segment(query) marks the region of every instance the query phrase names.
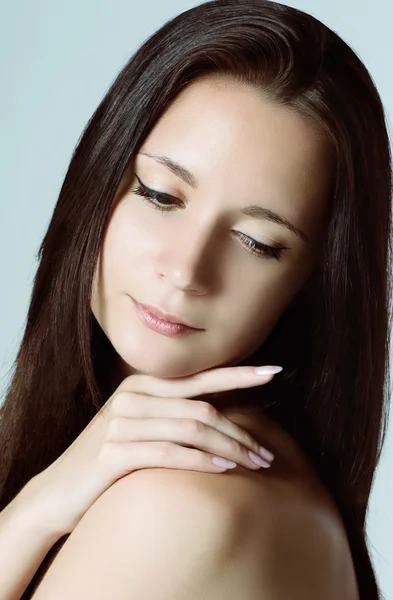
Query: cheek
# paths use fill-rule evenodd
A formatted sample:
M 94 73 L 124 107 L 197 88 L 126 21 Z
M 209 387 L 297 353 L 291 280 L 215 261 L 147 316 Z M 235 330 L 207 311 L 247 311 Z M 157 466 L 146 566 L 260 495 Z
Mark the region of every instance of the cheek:
M 270 315 L 274 318 L 276 314 L 281 313 L 291 302 L 293 291 L 296 287 L 297 280 L 292 280 L 290 270 L 280 266 L 272 265 L 262 266 L 259 272 L 246 272 L 246 268 L 241 270 L 233 280 L 231 284 L 232 293 L 231 300 L 223 304 L 224 310 L 229 314 L 235 315 L 240 320 L 245 323 L 255 323 L 264 322 L 265 318 L 270 319 Z
M 218 317 L 216 324 L 229 342 L 229 338 L 239 344 L 258 344 L 267 337 L 290 304 L 293 296 L 293 287 L 289 286 L 285 274 L 275 275 L 271 272 L 265 272 L 263 282 L 259 281 L 257 286 L 250 285 L 250 279 L 248 282 L 237 279 L 237 286 L 232 289 L 232 296 L 228 295 L 226 301 L 222 302 L 221 309 L 217 311 Z
M 145 258 L 151 255 L 153 247 L 154 233 L 134 214 L 124 205 L 120 204 L 114 213 L 108 227 L 106 236 L 103 247 L 104 267 L 104 273 L 107 278 L 112 278 L 118 274 L 127 275 L 129 280 L 132 276 L 132 272 L 138 265 L 146 262 Z

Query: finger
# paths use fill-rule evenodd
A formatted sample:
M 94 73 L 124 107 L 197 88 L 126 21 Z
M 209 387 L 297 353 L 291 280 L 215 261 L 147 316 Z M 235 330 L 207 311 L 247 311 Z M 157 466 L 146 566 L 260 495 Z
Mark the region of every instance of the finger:
M 147 442 L 107 442 L 102 447 L 99 459 L 102 464 L 112 472 L 114 470 L 121 476 L 140 469 L 149 468 L 165 468 L 187 470 L 205 472 L 222 472 L 231 467 L 220 467 L 212 463 L 214 455 L 197 449 L 184 447 L 172 442 L 164 441 L 151 441 Z M 238 466 L 234 462 L 233 467 Z
M 105 441 L 117 442 L 162 441 L 173 442 L 184 447 L 197 448 L 214 455 L 223 457 L 251 469 L 256 470 L 265 463 L 258 465 L 250 458 L 247 447 L 232 437 L 224 434 L 212 427 L 195 419 L 174 418 L 146 419 L 138 419 L 122 417 L 117 417 L 111 421 Z
M 126 378 L 121 385 L 122 390 L 135 392 L 153 396 L 165 397 L 191 398 L 197 396 L 216 392 L 250 387 L 259 385 L 263 385 L 271 380 L 275 375 L 258 375 L 254 373 L 254 367 L 250 366 L 232 367 L 215 368 L 200 372 L 186 377 L 178 378 L 159 378 L 144 374 L 134 374 Z
M 134 419 L 147 419 L 153 422 L 161 418 L 180 419 L 190 419 L 197 420 L 223 434 L 232 438 L 250 450 L 268 460 L 273 460 L 274 456 L 268 449 L 261 447 L 260 443 L 247 432 L 220 412 L 212 405 L 204 401 L 194 401 L 182 398 L 156 398 L 148 396 L 142 396 L 132 393 L 120 392 L 113 403 L 113 415 L 111 420 L 121 417 L 126 417 Z

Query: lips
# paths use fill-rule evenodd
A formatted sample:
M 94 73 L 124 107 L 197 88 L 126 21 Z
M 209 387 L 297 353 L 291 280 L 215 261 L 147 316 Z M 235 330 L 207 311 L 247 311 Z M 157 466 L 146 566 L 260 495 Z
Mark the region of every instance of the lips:
M 137 303 L 141 306 L 146 310 L 160 319 L 176 324 L 180 324 L 189 327 L 193 329 L 200 329 L 193 326 L 189 321 L 172 314 L 166 312 L 156 306 L 147 304 Z

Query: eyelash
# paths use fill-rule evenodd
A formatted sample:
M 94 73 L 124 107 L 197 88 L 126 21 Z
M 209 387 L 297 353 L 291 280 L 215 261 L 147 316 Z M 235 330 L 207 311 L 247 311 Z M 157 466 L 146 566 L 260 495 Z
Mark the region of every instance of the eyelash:
M 175 210 L 175 208 L 164 208 L 155 203 L 158 202 L 162 202 L 162 200 L 173 201 L 177 199 L 167 194 L 158 192 L 143 185 L 139 178 L 137 177 L 139 184 L 132 192 L 142 197 L 142 199 L 150 205 L 153 205 L 155 209 L 166 212 Z M 278 261 L 283 261 L 283 251 L 287 248 L 274 248 L 256 241 L 240 232 L 237 232 L 243 239 L 248 240 L 252 245 L 246 244 L 250 253 L 259 257 L 272 258 Z

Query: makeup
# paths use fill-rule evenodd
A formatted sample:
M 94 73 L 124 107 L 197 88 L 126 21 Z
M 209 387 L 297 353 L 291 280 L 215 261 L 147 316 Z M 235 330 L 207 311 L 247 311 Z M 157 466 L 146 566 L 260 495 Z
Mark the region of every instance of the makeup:
M 153 330 L 164 335 L 172 337 L 189 334 L 199 330 L 194 328 L 193 328 L 180 324 L 169 322 L 161 319 L 149 312 L 147 310 L 144 306 L 138 303 L 132 298 L 131 298 L 137 313 L 143 323 Z

